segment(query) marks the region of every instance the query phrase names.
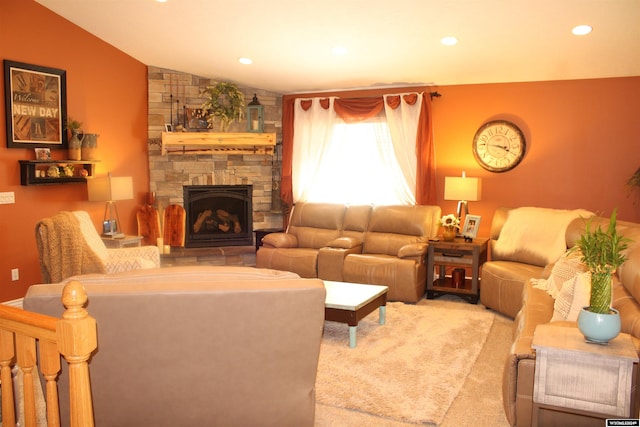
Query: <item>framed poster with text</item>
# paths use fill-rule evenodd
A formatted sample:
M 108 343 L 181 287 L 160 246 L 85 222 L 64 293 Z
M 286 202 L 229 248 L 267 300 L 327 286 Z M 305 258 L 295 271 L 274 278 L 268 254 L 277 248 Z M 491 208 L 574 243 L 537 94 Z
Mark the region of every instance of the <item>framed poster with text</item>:
M 4 60 L 5 106 L 6 114 L 7 148 L 33 148 L 37 147 L 57 149 L 67 149 L 67 134 L 65 130 L 66 116 L 66 71 L 57 69 Z

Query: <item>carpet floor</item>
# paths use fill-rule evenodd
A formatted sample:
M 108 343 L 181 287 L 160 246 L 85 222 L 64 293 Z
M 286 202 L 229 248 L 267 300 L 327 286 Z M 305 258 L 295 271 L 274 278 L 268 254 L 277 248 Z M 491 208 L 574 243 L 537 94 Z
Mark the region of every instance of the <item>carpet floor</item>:
M 501 384 L 503 362 L 510 346 L 512 321 L 481 306 L 469 304 L 455 297 L 446 296 L 435 300 L 422 300 L 416 305 L 389 303 L 387 310 L 387 325 L 379 325 L 377 311 L 361 321 L 358 327 L 358 343 L 355 349 L 348 348 L 348 326 L 326 321 L 319 366 L 317 385 L 316 426 L 360 426 L 365 425 L 395 427 L 417 425 L 442 426 L 472 425 L 481 426 L 508 426 L 502 407 Z

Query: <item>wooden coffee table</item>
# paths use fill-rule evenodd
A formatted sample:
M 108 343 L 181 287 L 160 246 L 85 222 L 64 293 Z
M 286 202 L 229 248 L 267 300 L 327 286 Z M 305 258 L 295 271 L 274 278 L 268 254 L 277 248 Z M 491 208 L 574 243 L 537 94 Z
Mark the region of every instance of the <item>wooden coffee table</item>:
M 349 325 L 349 346 L 352 348 L 356 347 L 356 335 L 358 322 L 372 312 L 379 308 L 379 324 L 385 324 L 386 306 L 386 298 L 388 290 L 388 286 L 384 286 L 328 281 L 323 281 L 326 289 L 325 310 L 325 320 L 346 323 Z

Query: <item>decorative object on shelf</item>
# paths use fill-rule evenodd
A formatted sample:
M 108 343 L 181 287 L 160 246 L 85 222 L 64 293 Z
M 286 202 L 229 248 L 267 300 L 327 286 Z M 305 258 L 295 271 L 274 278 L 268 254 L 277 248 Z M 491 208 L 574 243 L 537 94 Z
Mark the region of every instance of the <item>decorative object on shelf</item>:
M 582 309 L 578 317 L 578 327 L 588 342 L 606 344 L 620 333 L 620 320 L 619 313 L 611 307 L 612 291 L 612 276 L 620 265 L 626 260 L 626 256 L 622 253 L 628 246 L 630 239 L 618 235 L 616 228 L 617 209 L 613 210 L 607 230 L 603 230 L 601 226 L 592 229 L 591 219 L 586 220 L 586 226 L 585 231 L 577 242 L 574 248 L 581 251 L 581 260 L 587 267 L 591 275 L 591 288 L 590 305 Z
M 81 131 L 75 129 L 71 129 L 72 136 L 68 143 L 68 154 L 69 160 L 81 160 L 82 156 L 81 151 L 82 153 L 82 143 L 85 135 L 79 136 Z
M 246 118 L 247 116 L 247 132 L 263 132 L 264 128 L 264 124 L 263 107 L 258 100 L 256 94 L 254 94 L 252 101 L 248 104 L 247 109 Z
M 75 166 L 72 164 L 65 164 L 67 165 L 60 166 L 60 172 L 62 176 L 67 177 L 73 177 L 75 172 Z
M 68 117 L 65 127 L 66 130 L 71 133 L 71 137 L 68 143 L 68 158 L 71 160 L 81 160 L 81 152 L 82 142 L 84 137 L 84 133 L 81 128 L 82 128 L 82 123 L 70 117 Z
M 36 161 L 37 160 L 42 161 L 46 161 L 51 160 L 51 153 L 49 148 L 35 148 Z
M 186 130 L 191 131 L 206 130 L 209 126 L 207 119 L 206 111 L 201 108 L 187 108 L 185 105 L 184 110 L 184 120 L 185 120 L 183 128 Z
M 463 229 L 461 234 L 465 239 L 465 241 L 469 240 L 473 240 L 477 235 L 481 220 L 481 216 L 473 215 L 466 215 L 464 224 Z
M 4 78 L 6 114 L 7 148 L 25 148 L 44 147 L 60 149 L 67 149 L 67 136 L 63 126 L 66 121 L 66 71 L 57 69 L 11 61 L 4 59 Z
M 443 237 L 445 241 L 451 241 L 455 239 L 457 231 L 460 227 L 460 219 L 453 214 L 449 214 L 442 217 L 439 222 L 439 225 L 443 227 Z
M 47 172 L 47 176 L 51 178 L 56 178 L 60 177 L 60 171 L 57 165 L 52 165 L 48 168 Z
M 220 130 L 224 132 L 228 129 L 231 123 L 236 119 L 241 120 L 245 106 L 244 94 L 239 90 L 235 84 L 228 82 L 220 82 L 214 86 L 207 87 L 204 93 L 208 94 L 209 98 L 203 103 L 202 108 L 208 113 L 207 120 L 209 128 L 213 128 L 215 119 L 220 121 Z
M 106 202 L 103 221 L 103 235 L 115 236 L 123 234 L 119 230 L 120 222 L 116 204 L 117 200 L 129 200 L 133 199 L 133 188 L 132 177 L 113 177 L 109 174 L 105 177 L 95 178 L 87 180 L 88 188 L 88 201 L 95 201 Z
M 495 120 L 482 125 L 475 134 L 472 145 L 473 153 L 476 160 L 483 168 L 492 172 L 505 172 L 510 170 L 517 166 L 524 158 L 526 147 L 526 143 L 524 135 L 520 129 L 513 123 L 505 120 Z
M 81 160 L 96 160 L 96 152 L 98 139 L 99 135 L 97 134 L 92 134 L 86 133 L 82 141 L 81 156 Z
M 469 215 L 468 205 L 467 201 L 477 201 L 481 200 L 481 179 L 473 177 L 466 177 L 466 174 L 463 170 L 462 177 L 445 177 L 444 200 L 458 200 L 457 213 L 457 219 L 461 221 L 462 209 L 464 205 L 465 215 Z

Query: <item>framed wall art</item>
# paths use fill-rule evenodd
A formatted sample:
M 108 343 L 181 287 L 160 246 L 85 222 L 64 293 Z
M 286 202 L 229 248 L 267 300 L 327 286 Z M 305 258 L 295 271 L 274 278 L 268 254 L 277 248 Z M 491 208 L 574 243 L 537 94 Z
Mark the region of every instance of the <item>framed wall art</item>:
M 7 148 L 29 148 L 40 147 L 54 149 L 67 149 L 67 134 L 65 130 L 66 116 L 66 71 L 62 70 L 17 62 L 4 59 L 5 106 L 6 114 Z
M 473 215 L 466 215 L 464 225 L 462 232 L 462 236 L 465 238 L 472 239 L 476 238 L 480 224 L 481 216 Z

